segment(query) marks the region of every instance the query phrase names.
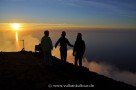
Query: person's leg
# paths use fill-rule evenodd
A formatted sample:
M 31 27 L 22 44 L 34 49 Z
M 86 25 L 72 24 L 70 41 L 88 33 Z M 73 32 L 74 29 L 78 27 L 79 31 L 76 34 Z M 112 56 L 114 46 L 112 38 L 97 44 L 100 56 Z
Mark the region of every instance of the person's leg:
M 63 47 L 60 48 L 61 60 L 66 61 L 67 55 L 67 48 L 63 48 L 65 47 L 61 48 Z
M 79 59 L 79 66 L 82 66 L 82 58 L 84 57 L 80 56 Z
M 64 49 L 64 60 L 66 63 L 67 57 L 67 49 Z
M 45 52 L 42 53 L 44 54 L 43 57 L 44 55 L 42 62 L 42 64 L 46 62 L 48 58 L 47 57 L 47 53 Z
M 77 66 L 78 57 L 77 59 L 75 56 L 75 66 Z
M 46 59 L 45 63 L 48 64 L 50 63 L 49 56 L 49 52 L 47 52 L 46 55 L 47 61 Z
M 48 54 L 49 63 L 52 64 L 53 63 L 52 60 L 52 55 L 50 50 Z
M 62 61 L 63 59 L 63 50 L 60 46 L 60 55 Z
M 42 52 L 41 61 L 40 60 L 39 65 L 43 65 L 46 60 L 46 56 L 45 52 Z
M 45 51 L 44 54 L 44 58 L 43 63 L 50 63 L 51 61 L 51 51 Z

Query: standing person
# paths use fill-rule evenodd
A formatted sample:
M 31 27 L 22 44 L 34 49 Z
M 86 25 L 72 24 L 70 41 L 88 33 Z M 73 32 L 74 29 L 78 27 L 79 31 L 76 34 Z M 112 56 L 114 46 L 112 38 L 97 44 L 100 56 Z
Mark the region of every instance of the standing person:
M 51 38 L 49 36 L 49 31 L 47 29 L 45 32 L 44 30 L 44 35 L 41 40 L 41 46 L 44 56 L 43 62 L 41 63 L 45 63 L 45 61 L 50 62 L 51 62 L 51 55 L 52 57 L 51 52 L 53 48 L 53 46 Z
M 67 55 L 67 45 L 70 45 L 68 46 L 73 47 L 73 45 L 71 45 L 67 38 L 64 36 L 66 36 L 66 32 L 64 31 L 63 30 L 61 36 L 57 42 L 56 41 L 55 47 L 55 49 L 60 42 L 60 52 L 61 60 L 65 61 L 66 63 Z
M 86 48 L 85 43 L 82 39 L 82 35 L 83 34 L 79 33 L 77 35 L 76 43 L 75 41 L 73 52 L 73 56 L 75 56 L 75 63 L 76 67 L 78 62 L 80 67 L 81 65 L 82 67 L 82 60 L 85 50 L 85 46 Z

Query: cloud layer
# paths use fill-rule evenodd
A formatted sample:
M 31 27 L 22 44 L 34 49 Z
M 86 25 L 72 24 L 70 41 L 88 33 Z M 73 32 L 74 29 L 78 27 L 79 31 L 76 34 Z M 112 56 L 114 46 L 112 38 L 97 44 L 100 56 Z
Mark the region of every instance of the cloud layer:
M 0 47 L 0 51 L 4 51 L 8 52 L 11 51 L 9 52 L 14 51 L 18 51 L 16 48 L 16 47 L 15 32 L 9 31 L 2 31 L 4 32 L 0 31 L 0 37 L 1 35 L 0 42 L 1 42 Z M 39 42 L 38 38 L 34 37 L 31 35 L 27 34 L 22 36 L 19 34 L 19 51 L 23 48 L 21 40 L 26 40 L 24 41 L 25 43 L 25 49 L 28 51 L 34 51 L 35 45 L 39 44 Z

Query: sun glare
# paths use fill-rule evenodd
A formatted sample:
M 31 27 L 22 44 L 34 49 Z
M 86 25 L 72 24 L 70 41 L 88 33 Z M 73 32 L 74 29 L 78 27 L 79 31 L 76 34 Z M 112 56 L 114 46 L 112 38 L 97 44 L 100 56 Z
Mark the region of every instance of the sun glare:
M 11 25 L 12 29 L 16 31 L 20 30 L 21 24 L 19 23 L 12 23 Z
M 11 23 L 11 27 L 13 31 L 14 30 L 15 31 L 15 35 L 16 45 L 16 50 L 19 50 L 19 39 L 18 30 L 22 29 L 21 28 L 21 24 L 19 23 Z

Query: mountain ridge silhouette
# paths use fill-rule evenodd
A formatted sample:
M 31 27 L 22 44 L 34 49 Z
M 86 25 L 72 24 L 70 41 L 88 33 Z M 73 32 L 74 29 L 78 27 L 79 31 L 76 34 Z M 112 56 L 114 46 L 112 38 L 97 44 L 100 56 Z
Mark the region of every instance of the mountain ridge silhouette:
M 59 88 L 63 87 L 64 89 L 68 89 L 64 87 L 75 87 L 94 88 L 103 88 L 108 89 L 106 88 L 124 89 L 126 90 L 127 89 L 131 90 L 136 89 L 136 87 L 127 84 L 123 82 L 117 81 L 114 80 L 105 76 L 97 74 L 97 73 L 89 71 L 89 69 L 85 67 L 79 67 L 67 62 L 62 61 L 59 59 L 53 56 L 52 59 L 52 64 L 46 63 L 48 64 L 41 64 L 41 58 L 36 57 L 34 53 L 25 51 L 26 52 L 0 52 L 0 89 L 23 89 L 27 90 L 28 89 L 36 89 L 55 88 Z

